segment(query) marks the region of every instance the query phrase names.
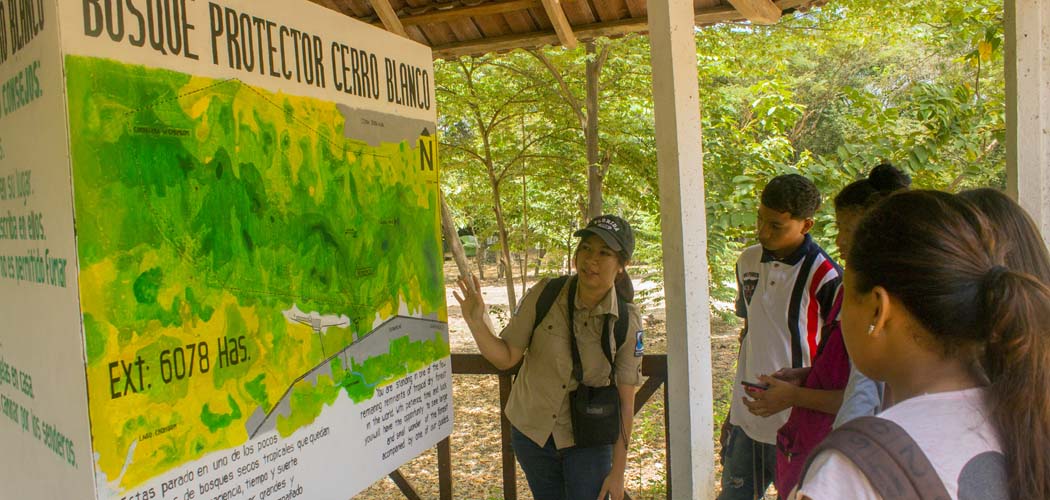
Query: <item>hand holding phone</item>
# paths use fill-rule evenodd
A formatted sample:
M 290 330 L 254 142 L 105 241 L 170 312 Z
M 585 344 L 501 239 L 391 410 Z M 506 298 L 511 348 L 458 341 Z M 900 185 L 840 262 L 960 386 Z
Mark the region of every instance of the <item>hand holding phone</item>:
M 770 388 L 768 384 L 745 381 L 740 382 L 745 388 L 746 390 L 753 391 L 764 391 Z

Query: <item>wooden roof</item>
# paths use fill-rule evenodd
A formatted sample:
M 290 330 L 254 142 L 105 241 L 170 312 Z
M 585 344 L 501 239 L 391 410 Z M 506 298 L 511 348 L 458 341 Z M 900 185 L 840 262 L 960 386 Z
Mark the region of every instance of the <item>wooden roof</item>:
M 433 48 L 435 58 L 442 59 L 550 45 L 575 46 L 578 40 L 587 40 L 600 37 L 614 37 L 647 31 L 647 0 L 310 0 L 313 2 L 354 18 L 380 26 Z M 693 0 L 696 24 L 700 26 L 729 21 L 748 20 L 760 24 L 776 23 L 783 13 L 823 4 L 827 0 Z

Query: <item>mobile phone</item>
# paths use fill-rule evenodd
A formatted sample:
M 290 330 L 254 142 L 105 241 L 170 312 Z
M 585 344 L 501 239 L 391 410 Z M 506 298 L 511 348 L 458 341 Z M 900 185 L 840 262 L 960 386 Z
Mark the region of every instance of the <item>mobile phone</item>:
M 770 386 L 767 384 L 745 381 L 742 381 L 741 384 L 746 388 L 751 390 L 762 391 L 767 390 Z

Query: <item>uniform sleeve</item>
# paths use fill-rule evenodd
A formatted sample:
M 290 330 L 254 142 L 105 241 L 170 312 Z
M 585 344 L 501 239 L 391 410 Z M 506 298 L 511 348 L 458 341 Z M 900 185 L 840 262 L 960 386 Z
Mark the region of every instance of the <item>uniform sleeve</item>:
M 742 283 L 740 278 L 739 265 L 739 261 L 735 267 L 735 271 L 737 286 L 737 295 L 735 305 L 735 312 L 738 317 L 747 319 L 747 305 L 745 301 Z
M 804 496 L 814 500 L 834 500 L 841 499 L 864 500 L 881 500 L 880 496 L 875 491 L 867 477 L 847 458 L 839 452 L 832 450 L 822 452 L 816 457 L 798 488 L 789 498 L 800 499 Z
M 638 386 L 642 385 L 642 376 L 641 371 L 645 339 L 638 306 L 630 302 L 627 308 L 629 315 L 627 334 L 624 344 L 617 349 L 615 361 L 616 381 L 617 385 L 631 385 Z
M 517 312 L 511 319 L 500 335 L 503 340 L 514 347 L 524 350 L 529 346 L 536 318 L 536 308 L 539 297 L 549 280 L 543 279 L 528 291 L 518 307 Z

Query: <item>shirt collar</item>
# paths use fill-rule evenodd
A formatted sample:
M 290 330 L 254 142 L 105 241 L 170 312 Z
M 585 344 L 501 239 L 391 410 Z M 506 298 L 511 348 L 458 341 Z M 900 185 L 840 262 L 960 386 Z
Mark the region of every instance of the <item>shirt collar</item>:
M 594 316 L 606 314 L 611 314 L 618 319 L 618 304 L 614 286 L 599 302 L 596 306 L 588 311 L 589 316 Z M 587 310 L 580 298 L 580 291 L 577 287 L 574 303 L 576 310 Z
M 797 264 L 807 255 L 812 251 L 815 245 L 810 234 L 807 233 L 802 244 L 790 255 L 782 259 L 778 259 L 770 252 L 764 248 L 762 250 L 761 263 L 774 262 L 781 262 L 792 266 Z

